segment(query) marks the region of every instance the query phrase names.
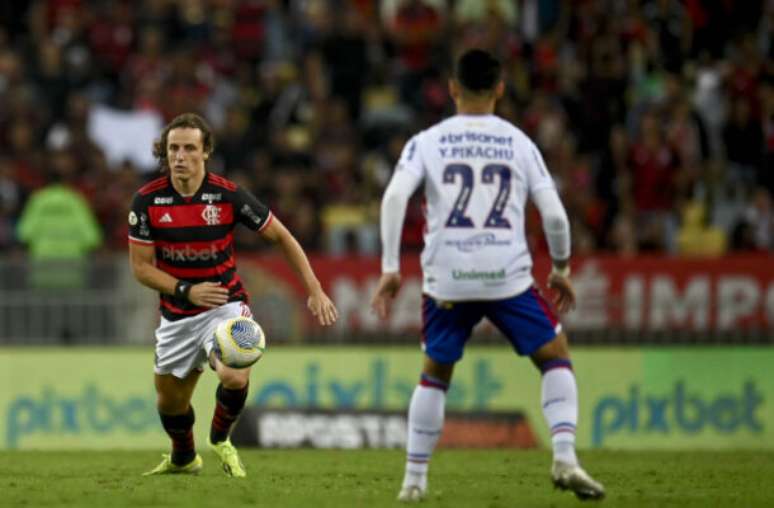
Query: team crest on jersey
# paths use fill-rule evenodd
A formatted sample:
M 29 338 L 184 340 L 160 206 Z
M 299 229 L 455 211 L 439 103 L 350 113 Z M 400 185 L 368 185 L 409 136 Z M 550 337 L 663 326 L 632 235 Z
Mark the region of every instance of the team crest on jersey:
M 219 207 L 214 205 L 208 205 L 204 207 L 201 215 L 207 224 L 208 225 L 219 225 L 221 222 L 221 216 L 220 218 L 221 211 Z
M 128 216 L 128 221 L 131 226 L 135 226 L 137 224 L 138 220 L 136 213 L 134 211 L 130 211 L 129 215 Z

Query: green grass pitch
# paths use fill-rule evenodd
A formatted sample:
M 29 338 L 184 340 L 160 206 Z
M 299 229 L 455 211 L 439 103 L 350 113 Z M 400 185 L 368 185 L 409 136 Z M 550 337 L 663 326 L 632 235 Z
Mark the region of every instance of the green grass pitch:
M 377 507 L 400 506 L 395 500 L 402 474 L 404 455 L 402 451 L 241 450 L 249 478 L 237 480 L 224 477 L 214 455 L 204 449 L 204 471 L 198 476 L 141 477 L 141 473 L 157 464 L 161 453 L 150 451 L 82 452 L 0 452 L 0 506 L 11 507 L 215 507 L 221 508 L 254 507 Z M 774 453 L 749 451 L 699 452 L 636 452 L 596 451 L 580 453 L 586 469 L 607 486 L 608 497 L 600 503 L 610 507 L 774 507 Z M 421 507 L 561 507 L 582 505 L 572 494 L 554 490 L 548 478 L 550 455 L 547 451 L 470 450 L 438 450 L 434 456 L 429 477 L 430 496 Z

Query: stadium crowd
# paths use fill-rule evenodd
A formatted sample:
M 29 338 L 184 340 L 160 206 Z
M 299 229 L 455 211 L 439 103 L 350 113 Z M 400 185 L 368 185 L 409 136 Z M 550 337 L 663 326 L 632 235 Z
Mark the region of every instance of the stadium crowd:
M 65 182 L 86 196 L 103 230 L 103 250 L 126 249 L 126 218 L 132 193 L 155 173 L 150 144 L 164 123 L 183 111 L 202 113 L 216 130 L 217 146 L 209 168 L 248 187 L 286 223 L 306 249 L 334 254 L 378 252 L 378 202 L 402 147 L 411 134 L 451 112 L 446 85 L 454 55 L 473 45 L 494 51 L 503 61 L 508 89 L 497 113 L 519 126 L 537 142 L 556 181 L 571 220 L 574 253 L 607 252 L 631 255 L 641 252 L 664 252 L 685 255 L 717 255 L 731 251 L 773 251 L 774 239 L 774 0 L 575 0 L 19 0 L 0 4 L 0 249 L 21 251 L 16 227 L 31 194 L 56 182 Z M 408 213 L 403 246 L 421 248 L 422 212 L 418 197 Z M 241 234 L 241 249 L 264 249 L 256 235 Z M 531 215 L 534 249 L 543 249 L 535 210 Z

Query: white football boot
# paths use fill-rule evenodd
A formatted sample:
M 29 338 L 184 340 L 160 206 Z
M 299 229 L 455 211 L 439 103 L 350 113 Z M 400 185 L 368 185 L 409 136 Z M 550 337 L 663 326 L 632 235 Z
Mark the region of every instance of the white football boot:
M 578 465 L 572 465 L 559 461 L 555 461 L 552 466 L 551 475 L 554 486 L 563 490 L 569 490 L 575 493 L 578 498 L 582 500 L 598 500 L 604 498 L 605 493 L 604 486 L 600 483 L 596 481 Z
M 409 503 L 422 501 L 425 497 L 426 491 L 417 485 L 409 485 L 402 487 L 397 499 L 398 501 L 403 502 Z

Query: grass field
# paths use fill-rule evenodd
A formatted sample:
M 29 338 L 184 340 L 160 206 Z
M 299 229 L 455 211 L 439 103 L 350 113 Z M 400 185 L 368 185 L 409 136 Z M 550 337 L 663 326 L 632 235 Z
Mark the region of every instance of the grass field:
M 0 452 L 0 506 L 7 507 L 220 507 L 368 507 L 398 506 L 395 497 L 402 477 L 403 453 L 399 451 L 242 450 L 241 454 L 248 469 L 248 479 L 235 480 L 224 477 L 213 454 L 204 451 L 205 469 L 199 476 L 141 477 L 140 473 L 156 465 L 161 455 L 156 452 Z M 609 494 L 602 504 L 613 507 L 739 507 L 774 506 L 774 453 L 754 452 L 605 452 L 581 453 L 585 468 L 606 485 Z M 549 453 L 544 451 L 480 451 L 442 450 L 436 453 L 431 466 L 429 498 L 420 505 L 428 507 L 560 507 L 581 505 L 572 494 L 553 490 L 548 477 Z

